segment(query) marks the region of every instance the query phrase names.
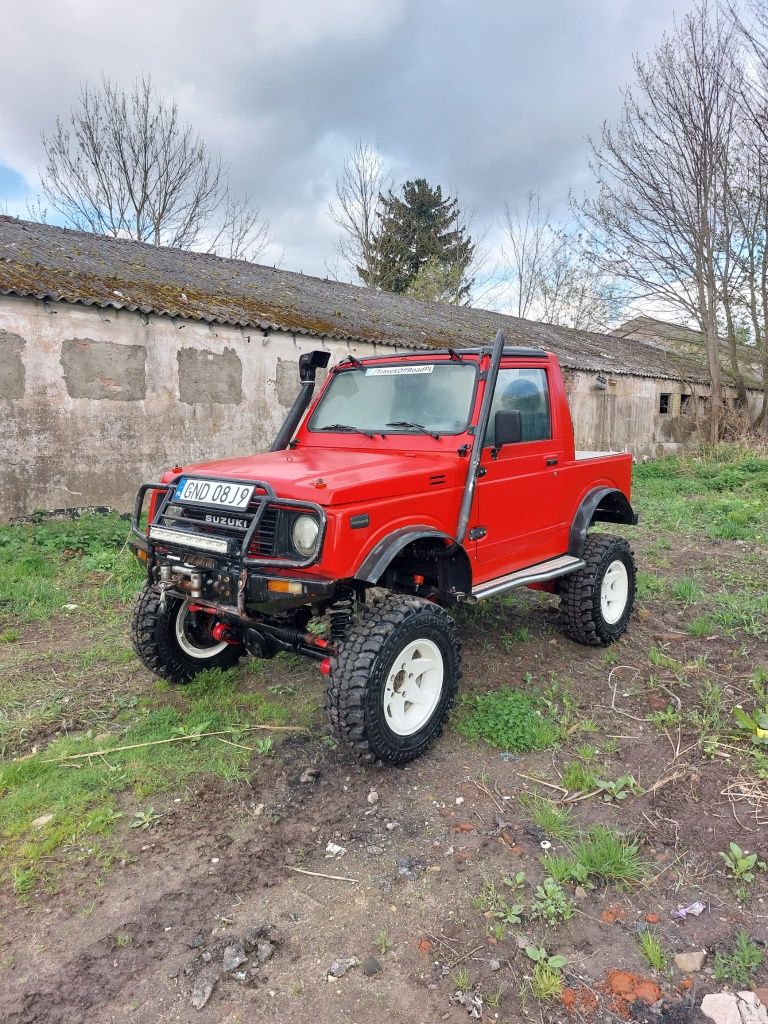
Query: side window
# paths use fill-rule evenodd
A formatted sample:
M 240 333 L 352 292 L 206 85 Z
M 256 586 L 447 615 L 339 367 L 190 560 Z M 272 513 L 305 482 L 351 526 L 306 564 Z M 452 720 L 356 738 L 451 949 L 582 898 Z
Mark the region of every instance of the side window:
M 499 369 L 485 444 L 495 445 L 495 415 L 500 410 L 515 410 L 521 412 L 522 442 L 543 440 L 551 438 L 551 424 L 547 378 L 546 373 L 543 369 L 515 369 Z

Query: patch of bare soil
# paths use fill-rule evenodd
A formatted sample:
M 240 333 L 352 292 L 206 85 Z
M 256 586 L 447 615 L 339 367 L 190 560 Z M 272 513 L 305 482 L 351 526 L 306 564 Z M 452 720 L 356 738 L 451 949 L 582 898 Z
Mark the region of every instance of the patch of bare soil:
M 315 740 L 288 740 L 247 784 L 201 783 L 178 809 L 169 795 L 161 828 L 120 835 L 127 856 L 99 885 L 91 874 L 68 873 L 60 891 L 22 906 L 3 894 L 0 954 L 0 1016 L 10 1024 L 90 1024 L 127 1022 L 226 1024 L 250 1020 L 317 1024 L 466 1021 L 479 999 L 484 1020 L 655 1021 L 670 1024 L 699 1020 L 700 997 L 723 986 L 712 979 L 713 958 L 743 926 L 764 943 L 768 908 L 762 874 L 742 906 L 718 856 L 731 839 L 768 859 L 767 834 L 724 794 L 741 763 L 732 749 L 705 757 L 693 727 L 659 729 L 647 721 L 655 709 L 698 701 L 699 680 L 688 673 L 683 685 L 648 659 L 653 646 L 688 665 L 704 654 L 700 678 L 722 685 L 726 704 L 736 702 L 751 671 L 768 663 L 768 646 L 763 640 L 688 637 L 680 609 L 662 601 L 647 600 L 609 662 L 600 651 L 577 647 L 560 636 L 546 596 L 528 595 L 464 622 L 467 693 L 508 685 L 568 684 L 580 718 L 594 719 L 598 733 L 575 733 L 571 744 L 611 742 L 611 777 L 633 774 L 645 791 L 613 805 L 595 796 L 572 804 L 580 828 L 604 822 L 638 837 L 649 872 L 645 882 L 623 890 L 611 885 L 575 893 L 576 913 L 570 921 L 548 928 L 527 921 L 500 937 L 489 936 L 488 919 L 475 903 L 485 883 L 525 870 L 528 887 L 540 883 L 547 871 L 542 842 L 552 841 L 550 854 L 567 852 L 561 843 L 535 829 L 518 797 L 528 791 L 559 798 L 557 769 L 575 757 L 571 749 L 518 756 L 463 742 L 451 728 L 428 756 L 404 769 L 358 769 Z M 520 949 L 528 942 L 567 957 L 562 999 L 539 1005 L 529 993 L 532 963 Z M 675 953 L 707 949 L 702 972 L 653 971 L 639 954 L 638 935 L 650 927 L 671 961 Z M 689 572 L 711 554 L 692 548 L 669 553 L 667 573 Z M 705 905 L 701 916 L 675 917 L 677 909 L 699 900 Z M 329 842 L 347 852 L 327 855 Z M 550 781 L 549 789 L 530 779 L 535 775 Z

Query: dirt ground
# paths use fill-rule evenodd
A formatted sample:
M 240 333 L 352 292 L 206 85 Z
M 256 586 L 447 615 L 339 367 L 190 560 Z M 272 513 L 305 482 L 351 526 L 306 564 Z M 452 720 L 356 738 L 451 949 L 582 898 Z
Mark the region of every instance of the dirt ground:
M 736 541 L 682 542 L 662 547 L 649 529 L 636 539 L 639 565 L 649 576 L 628 636 L 609 652 L 578 647 L 558 632 L 554 598 L 528 593 L 461 613 L 465 694 L 507 686 L 568 687 L 570 706 L 566 741 L 556 749 L 518 756 L 464 741 L 452 726 L 426 757 L 403 769 L 360 769 L 323 743 L 319 711 L 311 734 L 278 739 L 273 757 L 254 759 L 246 781 L 203 778 L 153 801 L 162 823 L 148 830 L 119 827 L 114 838 L 119 853 L 110 871 L 95 871 L 83 860 L 62 871 L 54 890 L 19 900 L 5 885 L 0 892 L 0 1018 L 14 1024 L 120 1024 L 124 1022 L 226 1024 L 250 1021 L 380 1024 L 466 1021 L 481 1011 L 483 1020 L 698 1020 L 701 996 L 724 987 L 711 977 L 715 952 L 730 948 L 737 930 L 745 927 L 763 950 L 768 936 L 768 892 L 763 871 L 742 898 L 719 857 L 731 840 L 768 860 L 768 803 L 740 798 L 739 781 L 749 777 L 747 755 L 721 734 L 708 745 L 700 743 L 706 708 L 695 718 L 705 684 L 718 686 L 721 717 L 746 696 L 751 676 L 768 662 L 766 632 L 692 636 L 687 630 L 713 590 L 743 577 L 765 581 L 766 554 Z M 601 749 L 601 765 L 615 777 L 632 774 L 644 791 L 613 803 L 594 795 L 570 804 L 580 829 L 602 821 L 640 837 L 646 880 L 626 889 L 609 884 L 582 891 L 565 885 L 577 908 L 572 920 L 549 927 L 525 921 L 498 939 L 489 934 L 488 914 L 475 904 L 485 884 L 524 870 L 528 892 L 545 877 L 542 842 L 563 853 L 562 844 L 538 830 L 519 798 L 525 791 L 563 799 L 560 771 L 586 741 Z M 566 957 L 564 995 L 542 1003 L 527 993 L 532 964 L 522 948 L 528 944 Z M 28 670 L 44 670 L 71 635 L 70 621 L 22 629 L 21 641 L 35 654 Z M 94 668 L 92 688 L 125 686 L 141 694 L 156 684 L 135 665 L 107 676 Z M 240 943 L 249 960 L 218 977 L 203 1008 L 193 1007 L 227 949 Z M 650 927 L 668 956 L 667 967 L 654 972 L 639 953 L 639 932 Z M 684 576 L 698 578 L 704 593 L 697 606 L 671 600 L 665 588 Z M 675 953 L 706 949 L 705 969 L 687 975 L 672 965 Z M 301 665 L 294 676 L 321 703 L 323 681 L 315 670 Z M 672 912 L 699 899 L 706 906 L 701 916 L 675 919 Z M 343 976 L 327 980 L 335 961 L 356 958 Z M 666 726 L 650 716 L 670 706 L 679 713 Z M 343 856 L 325 856 L 329 841 L 347 849 Z M 755 984 L 768 984 L 764 966 Z

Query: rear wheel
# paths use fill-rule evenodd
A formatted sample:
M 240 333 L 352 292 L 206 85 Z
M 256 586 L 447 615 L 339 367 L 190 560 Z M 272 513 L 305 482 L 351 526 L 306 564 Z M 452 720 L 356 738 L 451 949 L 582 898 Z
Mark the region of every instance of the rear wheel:
M 636 583 L 636 568 L 632 549 L 624 539 L 606 534 L 591 534 L 587 537 L 583 558 L 586 563 L 584 568 L 561 579 L 558 590 L 561 600 L 561 617 L 565 631 L 571 638 L 580 643 L 593 646 L 612 644 L 626 631 L 634 606 Z
M 201 671 L 212 668 L 226 669 L 236 664 L 245 652 L 241 644 L 234 645 L 216 639 L 210 632 L 215 619 L 207 613 L 195 611 L 191 601 L 167 596 L 165 603 L 161 602 L 161 592 L 157 586 L 146 586 L 138 596 L 134 608 L 132 624 L 132 641 L 135 652 L 144 665 L 155 674 L 173 684 L 187 684 Z
M 351 625 L 339 653 L 332 661 L 327 708 L 332 733 L 343 748 L 364 763 L 376 762 L 405 763 L 421 755 L 440 734 L 456 695 L 461 673 L 459 641 L 455 624 L 449 615 L 439 606 L 415 597 L 388 595 L 367 608 Z

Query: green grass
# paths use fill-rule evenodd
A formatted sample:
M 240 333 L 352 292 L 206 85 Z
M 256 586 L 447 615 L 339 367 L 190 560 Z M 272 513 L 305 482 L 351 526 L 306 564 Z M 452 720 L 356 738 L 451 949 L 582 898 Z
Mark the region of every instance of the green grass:
M 66 604 L 77 604 L 80 609 L 94 610 L 126 601 L 140 584 L 143 570 L 125 543 L 129 533 L 129 523 L 119 516 L 88 514 L 74 520 L 48 521 L 35 524 L 0 527 L 0 616 L 13 618 L 12 631 L 19 622 L 48 620 L 52 615 L 63 611 Z
M 462 698 L 455 717 L 455 725 L 459 733 L 469 740 L 484 740 L 496 747 L 513 752 L 527 752 L 547 748 L 557 741 L 559 734 L 558 726 L 542 712 L 543 703 L 537 695 L 507 688 L 495 692 Z
M 668 965 L 667 956 L 661 944 L 655 934 L 649 930 L 642 932 L 639 938 L 639 945 L 641 954 L 652 969 L 660 972 L 666 970 Z
M 664 594 L 667 586 L 666 581 L 662 578 L 643 570 L 637 572 L 636 586 L 637 599 L 643 600 Z
M 634 492 L 636 504 L 644 521 L 657 529 L 674 533 L 730 540 L 742 539 L 763 544 L 768 543 L 768 458 L 762 457 L 749 449 L 722 445 L 713 448 L 706 448 L 697 453 L 669 457 L 636 466 L 634 470 Z
M 562 771 L 562 784 L 571 792 L 578 791 L 584 793 L 592 792 L 599 788 L 597 771 L 585 764 L 578 761 L 564 767 Z
M 65 847 L 75 855 L 92 846 L 93 837 L 110 837 L 120 821 L 146 813 L 141 806 L 148 797 L 166 793 L 181 793 L 186 783 L 201 776 L 218 776 L 232 782 L 245 778 L 250 761 L 258 755 L 260 736 L 246 730 L 251 724 L 308 724 L 314 712 L 313 703 L 294 698 L 282 699 L 242 690 L 242 671 L 234 668 L 226 672 L 207 670 L 180 694 L 161 689 L 153 699 L 144 700 L 138 708 L 117 715 L 106 738 L 91 731 L 55 740 L 38 754 L 0 766 L 0 852 L 5 874 L 14 869 L 13 886 L 20 895 L 30 890 L 26 874 Z M 105 754 L 77 761 L 77 768 L 55 760 L 65 755 L 105 749 Z M 174 737 L 191 737 L 174 742 L 111 753 L 114 747 L 142 744 Z M 199 733 L 227 730 L 224 738 L 195 738 Z M 52 813 L 50 821 L 36 828 L 34 820 Z M 150 825 L 162 828 L 162 821 L 152 820 Z
M 524 794 L 519 798 L 520 804 L 524 807 L 533 823 L 550 839 L 554 838 L 566 843 L 571 841 L 577 836 L 577 829 L 573 819 L 573 814 L 570 808 L 560 808 L 544 797 L 534 794 Z
M 530 992 L 535 999 L 541 1002 L 550 1002 L 561 998 L 564 988 L 564 981 L 561 973 L 544 963 L 535 963 L 529 983 Z
M 704 591 L 697 581 L 688 577 L 684 577 L 672 583 L 671 592 L 674 598 L 687 606 L 698 603 L 704 598 Z
M 548 874 L 558 882 L 575 882 L 592 884 L 592 880 L 605 883 L 614 883 L 620 886 L 627 886 L 641 881 L 646 876 L 646 867 L 640 858 L 638 842 L 607 826 L 595 825 L 585 833 L 574 831 L 573 835 L 564 842 L 570 852 L 566 855 L 548 855 L 541 858 L 542 864 Z
M 573 855 L 577 862 L 583 865 L 590 877 L 622 884 L 634 883 L 642 880 L 646 872 L 639 855 L 639 843 L 607 826 L 595 825 L 573 848 Z
M 308 667 L 281 654 L 271 664 L 268 678 L 259 663 L 244 661 L 236 670 L 202 672 L 192 685 L 176 689 L 143 678 L 126 636 L 130 602 L 143 579 L 143 569 L 125 545 L 129 524 L 117 515 L 87 515 L 73 521 L 50 521 L 0 528 L 0 670 L 4 674 L 0 730 L 0 885 L 12 887 L 18 898 L 28 898 L 42 883 L 50 886 L 66 864 L 86 860 L 106 869 L 115 857 L 121 836 L 132 827 L 162 831 L 171 819 L 162 794 L 182 794 L 193 781 L 211 775 L 234 783 L 246 777 L 277 748 L 273 736 L 247 730 L 253 724 L 309 726 L 317 709 L 314 688 L 302 686 Z M 16 645 L 34 625 L 55 618 L 49 645 Z M 58 760 L 67 755 L 99 750 L 105 753 L 73 762 Z M 223 737 L 199 737 L 202 732 L 226 731 Z

